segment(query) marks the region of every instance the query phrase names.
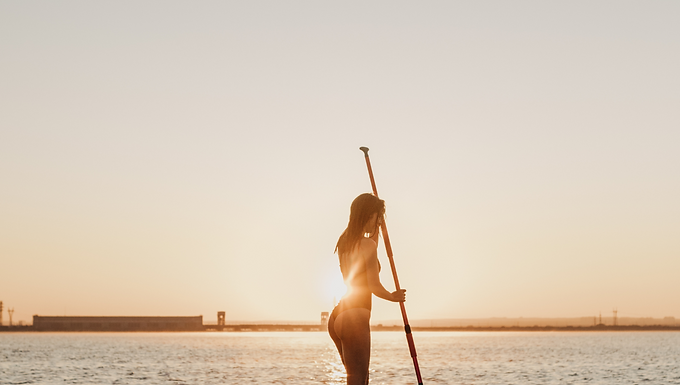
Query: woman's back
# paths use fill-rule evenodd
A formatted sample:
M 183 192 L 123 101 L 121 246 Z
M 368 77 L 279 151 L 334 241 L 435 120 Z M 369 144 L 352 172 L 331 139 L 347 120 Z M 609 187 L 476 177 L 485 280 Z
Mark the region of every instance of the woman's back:
M 344 310 L 352 308 L 363 308 L 371 310 L 372 306 L 372 293 L 369 287 L 367 275 L 366 256 L 367 252 L 366 248 L 377 248 L 376 243 L 370 239 L 364 239 L 349 253 L 340 256 L 340 266 L 347 289 L 347 293 L 343 297 L 342 301 Z

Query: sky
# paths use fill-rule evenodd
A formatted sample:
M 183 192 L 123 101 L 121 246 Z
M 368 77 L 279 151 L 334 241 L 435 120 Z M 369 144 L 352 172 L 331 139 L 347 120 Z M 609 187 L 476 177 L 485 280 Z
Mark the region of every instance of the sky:
M 30 322 L 32 315 L 202 315 L 208 323 L 224 310 L 228 321 L 316 321 L 344 291 L 334 246 L 347 223 L 351 200 L 371 189 L 360 145 L 369 147 L 378 190 L 387 205 L 387 220 L 401 286 L 407 289 L 406 308 L 411 319 L 491 317 L 580 317 L 619 310 L 619 316 L 680 317 L 679 286 L 680 246 L 680 3 L 672 1 L 468 1 L 354 1 L 332 2 L 304 1 L 144 1 L 1 1 L 0 14 L 0 302 L 15 309 L 14 321 Z M 375 299 L 372 320 L 400 319 L 398 305 Z M 379 248 L 382 281 L 389 290 L 394 288 L 383 246 Z

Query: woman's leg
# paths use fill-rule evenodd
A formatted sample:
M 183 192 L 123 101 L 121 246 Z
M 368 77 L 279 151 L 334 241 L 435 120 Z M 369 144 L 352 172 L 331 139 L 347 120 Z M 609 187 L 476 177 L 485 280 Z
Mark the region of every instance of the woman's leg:
M 341 356 L 347 372 L 347 385 L 364 385 L 368 384 L 370 353 L 370 311 L 362 308 L 347 309 L 337 317 L 334 323 L 334 328 L 341 341 Z
M 343 354 L 342 347 L 342 343 L 340 338 L 335 329 L 335 321 L 337 316 L 336 312 L 338 311 L 338 307 L 333 309 L 333 310 L 329 318 L 328 325 L 328 331 L 330 336 L 337 348 L 341 358 L 343 365 L 345 364 Z

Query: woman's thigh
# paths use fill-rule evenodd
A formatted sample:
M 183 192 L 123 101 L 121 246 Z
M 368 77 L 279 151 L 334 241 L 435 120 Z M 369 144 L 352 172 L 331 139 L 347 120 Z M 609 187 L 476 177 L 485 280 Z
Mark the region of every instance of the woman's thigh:
M 333 325 L 338 336 L 340 337 L 342 349 L 342 356 L 347 372 L 348 376 L 368 376 L 368 370 L 370 358 L 370 312 L 366 309 L 357 308 L 344 311 L 337 317 Z
M 329 318 L 328 325 L 328 332 L 336 347 L 340 355 L 342 361 L 344 366 L 344 359 L 342 349 L 342 342 L 335 328 L 335 324 L 336 314 L 337 308 L 333 310 L 333 312 Z

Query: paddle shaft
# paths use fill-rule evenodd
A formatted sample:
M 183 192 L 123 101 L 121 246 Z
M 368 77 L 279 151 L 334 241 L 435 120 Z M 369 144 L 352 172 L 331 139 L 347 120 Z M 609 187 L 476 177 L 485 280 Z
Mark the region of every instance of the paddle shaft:
M 400 307 L 410 353 L 412 358 L 418 382 L 419 385 L 423 384 L 418 362 L 416 350 L 409 323 L 405 307 L 404 302 L 399 302 Z M 387 254 L 390 264 L 392 274 L 396 290 L 401 290 L 393 257 L 393 253 L 385 221 L 383 220 L 381 225 L 381 229 Z M 368 172 L 374 195 L 378 197 L 377 189 L 368 153 L 369 148 L 361 147 L 360 150 L 364 152 Z

